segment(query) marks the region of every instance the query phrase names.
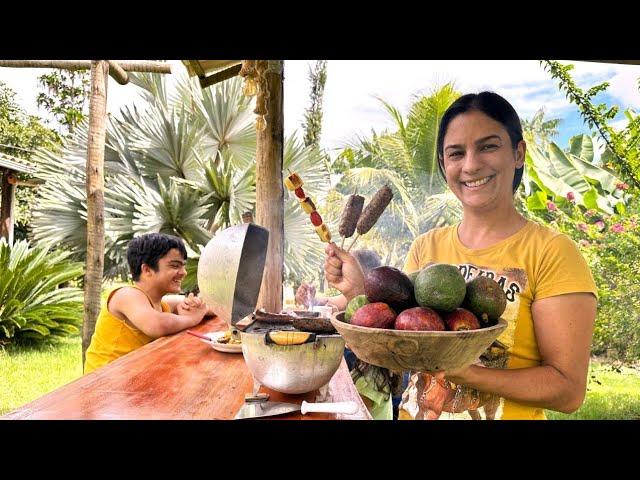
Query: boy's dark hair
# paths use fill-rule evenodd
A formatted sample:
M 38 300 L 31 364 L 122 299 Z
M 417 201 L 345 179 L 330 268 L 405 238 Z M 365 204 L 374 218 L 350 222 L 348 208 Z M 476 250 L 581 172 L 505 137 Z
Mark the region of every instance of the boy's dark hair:
M 490 117 L 501 124 L 507 130 L 513 149 L 517 148 L 518 143 L 523 140 L 522 126 L 517 113 L 511 104 L 501 96 L 493 92 L 485 91 L 477 94 L 467 94 L 460 97 L 445 111 L 439 126 L 437 141 L 437 150 L 439 171 L 445 180 L 443 147 L 444 137 L 451 121 L 459 115 L 472 111 L 479 111 Z M 513 193 L 517 190 L 522 178 L 524 167 L 516 168 L 513 183 Z
M 177 249 L 182 255 L 185 261 L 188 257 L 184 243 L 180 238 L 170 235 L 159 233 L 151 233 L 136 237 L 129 242 L 127 253 L 127 260 L 134 282 L 140 279 L 142 264 L 146 264 L 155 271 L 158 271 L 158 260 L 163 257 L 172 249 Z

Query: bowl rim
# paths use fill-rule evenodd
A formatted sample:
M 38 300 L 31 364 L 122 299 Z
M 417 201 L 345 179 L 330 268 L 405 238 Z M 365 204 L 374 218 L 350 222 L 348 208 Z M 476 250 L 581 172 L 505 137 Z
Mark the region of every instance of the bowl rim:
M 453 331 L 447 330 L 440 331 L 416 330 L 403 330 L 360 326 L 351 324 L 338 319 L 337 315 L 344 314 L 344 310 L 333 314 L 330 319 L 337 331 L 338 329 L 337 324 L 345 328 L 360 332 L 369 333 L 394 334 L 394 335 L 409 336 L 414 335 L 424 337 L 438 336 L 439 337 L 465 337 L 470 335 L 479 334 L 479 332 L 489 332 L 500 329 L 504 329 L 508 326 L 508 322 L 502 317 L 498 319 L 498 323 L 492 326 L 478 329 Z

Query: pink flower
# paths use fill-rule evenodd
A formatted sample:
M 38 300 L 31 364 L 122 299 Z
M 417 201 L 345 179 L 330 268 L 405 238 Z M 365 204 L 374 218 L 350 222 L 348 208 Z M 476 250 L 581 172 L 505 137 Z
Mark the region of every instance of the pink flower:
M 558 210 L 556 205 L 553 202 L 549 201 L 548 200 L 547 205 L 548 210 L 552 211 L 556 211 Z
M 579 243 L 581 246 L 586 247 L 590 246 L 590 245 L 589 241 L 583 239 L 579 241 Z
M 623 182 L 620 182 L 616 184 L 616 188 L 620 190 L 625 190 L 629 189 L 629 185 Z
M 600 220 L 594 223 L 598 227 L 599 231 L 601 231 L 605 228 L 605 224 L 604 221 Z
M 620 233 L 625 231 L 623 230 L 625 230 L 623 225 L 619 223 L 616 223 L 610 227 L 610 231 L 616 233 Z
M 574 192 L 568 192 L 566 196 L 567 200 L 572 203 L 575 203 L 575 196 Z
M 591 217 L 595 216 L 597 212 L 593 209 L 588 209 L 584 214 L 584 216 L 588 218 Z
M 587 232 L 588 230 L 588 225 L 584 223 L 578 223 L 577 226 L 578 229 L 584 232 Z

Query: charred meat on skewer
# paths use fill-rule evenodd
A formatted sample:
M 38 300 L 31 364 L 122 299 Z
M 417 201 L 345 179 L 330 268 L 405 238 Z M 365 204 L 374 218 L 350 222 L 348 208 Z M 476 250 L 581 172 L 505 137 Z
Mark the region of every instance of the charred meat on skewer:
M 357 223 L 357 231 L 359 235 L 365 234 L 373 227 L 388 205 L 393 197 L 393 193 L 389 187 L 385 185 L 376 192 L 362 213 Z
M 354 233 L 364 205 L 364 197 L 357 195 L 350 195 L 343 211 L 339 227 L 339 232 L 340 236 L 347 238 L 351 237 Z

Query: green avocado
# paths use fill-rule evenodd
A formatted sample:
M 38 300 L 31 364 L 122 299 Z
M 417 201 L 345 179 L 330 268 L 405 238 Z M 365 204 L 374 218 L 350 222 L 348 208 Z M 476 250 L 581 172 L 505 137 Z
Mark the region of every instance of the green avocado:
M 460 306 L 465 298 L 466 290 L 466 284 L 463 276 L 455 265 L 445 264 L 434 264 L 425 268 L 419 272 L 415 280 L 414 285 L 415 298 L 419 305 L 423 307 L 427 307 L 444 312 L 451 312 Z
M 351 318 L 356 311 L 361 307 L 369 303 L 370 303 L 366 296 L 367 295 L 358 295 L 349 301 L 346 308 L 344 316 L 344 322 L 350 323 Z
M 466 295 L 463 304 L 464 308 L 468 309 L 477 316 L 480 321 L 482 326 L 485 327 L 495 324 L 506 308 L 507 299 L 504 291 L 500 285 L 494 280 L 488 277 L 483 276 L 479 276 L 470 281 L 467 285 L 466 290 Z

